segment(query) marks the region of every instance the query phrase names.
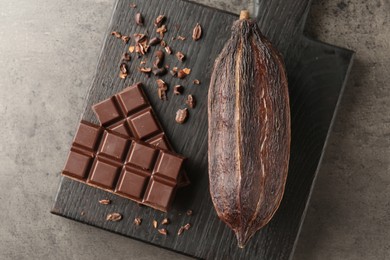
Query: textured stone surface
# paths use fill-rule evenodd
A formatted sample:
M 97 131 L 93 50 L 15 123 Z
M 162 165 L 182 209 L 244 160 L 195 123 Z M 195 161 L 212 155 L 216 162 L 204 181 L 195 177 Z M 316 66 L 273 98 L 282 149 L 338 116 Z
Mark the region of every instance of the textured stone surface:
M 189 259 L 183 256 L 49 214 L 60 178 L 59 173 L 62 167 L 83 106 L 84 96 L 91 81 L 106 28 L 109 21 L 113 5 L 111 0 L 56 1 L 42 0 L 31 1 L 21 0 L 0 2 L 0 109 L 2 116 L 2 130 L 0 136 L 0 236 L 0 259 L 156 259 Z M 390 59 L 390 8 L 388 0 L 359 1 L 315 0 L 307 28 L 308 34 L 327 42 L 356 50 L 357 56 L 345 93 L 313 195 L 296 254 L 296 259 L 385 259 L 390 253 L 390 206 L 389 201 L 390 181 L 390 70 L 387 64 Z M 199 2 L 235 12 L 247 4 L 247 0 L 203 0 Z

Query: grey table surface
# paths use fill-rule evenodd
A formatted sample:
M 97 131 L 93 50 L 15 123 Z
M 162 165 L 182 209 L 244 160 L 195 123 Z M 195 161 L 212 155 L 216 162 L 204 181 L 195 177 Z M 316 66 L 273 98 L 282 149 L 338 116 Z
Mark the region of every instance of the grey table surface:
M 72 0 L 68 1 L 50 0 L 25 0 L 9 1 L 1 0 L 0 5 L 0 108 L 2 128 L 0 134 L 0 259 L 188 259 L 187 257 L 56 216 L 49 214 L 60 179 L 60 175 L 83 105 L 84 97 L 92 79 L 106 28 L 110 18 L 113 6 L 113 0 Z M 296 252 L 295 259 L 389 259 L 390 249 L 390 6 L 389 0 L 314 0 L 306 28 L 307 34 L 325 42 L 355 50 L 357 55 L 341 104 L 318 177 Z M 219 8 L 236 12 L 246 5 L 246 0 L 202 0 L 196 1 Z

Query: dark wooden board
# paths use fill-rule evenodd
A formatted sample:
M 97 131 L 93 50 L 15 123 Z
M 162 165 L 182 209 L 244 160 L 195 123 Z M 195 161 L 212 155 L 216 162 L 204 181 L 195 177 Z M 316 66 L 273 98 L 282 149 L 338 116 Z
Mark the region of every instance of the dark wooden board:
M 238 17 L 232 14 L 181 0 L 147 0 L 137 1 L 137 9 L 128 8 L 131 1 L 119 0 L 116 4 L 114 12 L 97 68 L 96 74 L 87 97 L 83 119 L 97 123 L 91 109 L 91 105 L 104 99 L 136 81 L 145 82 L 145 90 L 162 124 L 176 151 L 183 154 L 189 158 L 186 168 L 192 183 L 190 187 L 180 190 L 177 195 L 172 211 L 166 214 L 144 207 L 114 195 L 65 178 L 62 180 L 52 212 L 62 216 L 194 257 L 208 259 L 290 259 L 304 217 L 307 204 L 335 113 L 351 63 L 354 52 L 311 40 L 302 35 L 311 0 L 263 0 L 259 2 L 258 22 L 264 34 L 269 37 L 285 57 L 289 80 L 292 121 L 292 141 L 290 167 L 285 194 L 280 208 L 270 223 L 255 235 L 245 249 L 239 249 L 232 231 L 218 219 L 212 205 L 208 190 L 207 157 L 207 92 L 212 67 L 215 59 L 230 35 L 230 25 Z M 136 71 L 140 60 L 132 60 L 130 68 L 130 77 L 125 80 L 118 79 L 118 70 L 121 55 L 129 47 L 108 34 L 114 29 L 128 35 L 148 30 L 154 35 L 153 19 L 160 14 L 165 14 L 169 18 L 167 22 L 169 32 L 166 37 L 173 49 L 183 51 L 188 57 L 183 66 L 172 56 L 167 58 L 167 63 L 171 66 L 187 67 L 192 69 L 191 75 L 183 82 L 168 75 L 163 78 L 171 86 L 166 103 L 158 100 L 156 86 L 154 77 L 148 78 Z M 175 111 L 184 105 L 184 96 L 172 96 L 172 86 L 180 83 L 186 87 L 185 94 L 194 94 L 198 101 L 197 109 L 190 110 L 190 119 L 185 125 L 179 125 L 174 122 Z M 153 219 L 160 220 L 166 216 L 173 222 L 167 228 L 170 234 L 166 237 L 160 235 L 150 226 Z M 204 32 L 202 40 L 194 43 L 190 38 L 192 29 L 197 22 L 203 24 Z M 105 222 L 105 216 L 112 211 L 121 212 L 125 218 L 120 223 Z M 147 27 L 141 28 L 134 25 L 134 15 L 136 11 L 143 12 Z M 191 230 L 179 237 L 175 235 L 179 227 L 188 222 L 192 224 Z M 96 202 L 104 198 L 109 198 L 114 202 L 108 206 L 102 206 Z M 135 217 L 141 217 L 145 221 L 138 228 L 131 223 Z M 186 41 L 172 41 L 170 37 L 180 35 L 187 37 Z M 188 209 L 193 209 L 194 215 L 190 217 L 183 214 Z M 193 79 L 198 79 L 203 83 L 199 86 L 191 84 Z M 149 63 L 153 55 L 146 55 Z M 178 32 L 175 25 L 180 25 Z

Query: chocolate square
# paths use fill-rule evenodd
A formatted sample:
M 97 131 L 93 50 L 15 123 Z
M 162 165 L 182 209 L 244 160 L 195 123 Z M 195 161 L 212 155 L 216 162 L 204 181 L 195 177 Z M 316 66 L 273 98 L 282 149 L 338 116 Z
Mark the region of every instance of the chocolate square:
M 126 120 L 122 120 L 106 128 L 115 133 L 117 133 L 123 135 L 127 137 L 131 137 L 132 135 Z
M 81 121 L 81 122 L 75 135 L 73 142 L 74 145 L 79 146 L 82 148 L 87 149 L 91 151 L 95 150 L 100 140 L 99 138 L 101 133 L 101 129 L 97 126 L 86 121 Z
M 130 114 L 147 106 L 148 102 L 143 91 L 141 87 L 141 84 L 136 84 L 134 85 L 126 88 L 122 91 L 116 95 L 119 104 L 125 115 L 130 115 Z
M 112 158 L 117 160 L 122 161 L 126 155 L 128 150 L 127 150 L 129 142 L 129 140 L 125 137 L 116 133 L 105 131 L 99 148 L 98 153 Z
M 175 184 L 170 183 L 158 180 L 156 178 L 152 177 L 148 185 L 144 198 L 144 202 L 149 204 L 161 210 L 166 211 L 169 207 L 172 201 L 173 197 L 175 193 Z
M 92 106 L 92 108 L 94 112 L 101 124 L 101 125 L 106 126 L 113 123 L 114 122 L 121 119 L 123 116 L 114 97 L 112 97 Z
M 74 149 L 71 149 L 65 166 L 63 172 L 64 175 L 67 175 L 81 180 L 86 179 L 87 175 L 92 162 L 92 156 L 87 155 L 82 153 L 81 152 Z
M 164 134 L 161 134 L 157 136 L 150 139 L 146 140 L 147 143 L 149 143 L 157 148 L 165 150 L 172 150 L 172 149 Z
M 148 108 L 128 118 L 128 121 L 133 134 L 137 139 L 144 140 L 153 135 L 162 131 L 159 126 L 155 119 L 153 112 L 150 108 Z
M 174 181 L 178 180 L 177 179 L 183 163 L 184 159 L 163 151 L 160 151 L 159 155 L 155 164 L 155 166 L 153 172 L 154 175 L 159 176 L 170 179 Z
M 95 185 L 99 187 L 110 189 L 114 189 L 121 167 L 121 164 L 116 163 L 116 162 L 105 159 L 101 157 L 97 157 L 94 162 L 92 166 L 91 171 L 89 178 L 87 182 Z
M 130 151 L 127 158 L 126 163 L 129 164 L 139 167 L 146 170 L 152 170 L 156 157 L 158 151 L 150 146 L 144 145 L 136 141 L 133 141 L 131 145 Z
M 116 192 L 127 197 L 129 197 L 138 201 L 141 202 L 147 184 L 150 176 L 149 172 L 144 172 L 140 170 L 127 166 L 122 169 L 122 172 L 117 185 L 115 192 Z

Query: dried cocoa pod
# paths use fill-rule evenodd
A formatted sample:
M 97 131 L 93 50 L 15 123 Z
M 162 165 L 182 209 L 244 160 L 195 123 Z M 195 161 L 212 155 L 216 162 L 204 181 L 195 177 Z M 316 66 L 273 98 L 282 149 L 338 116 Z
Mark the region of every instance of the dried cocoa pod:
M 249 20 L 249 14 L 246 10 L 240 14 L 240 19 L 233 24 L 231 37 L 226 43 L 215 63 L 210 85 L 208 99 L 208 123 L 209 127 L 208 152 L 210 189 L 212 200 L 218 216 L 235 232 L 239 247 L 243 247 L 256 232 L 270 221 L 280 204 L 284 191 L 287 175 L 290 150 L 290 114 L 287 78 L 283 61 L 281 55 L 261 33 L 255 21 Z

